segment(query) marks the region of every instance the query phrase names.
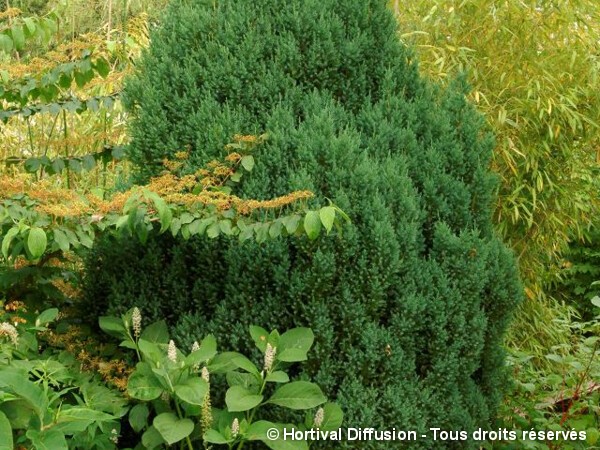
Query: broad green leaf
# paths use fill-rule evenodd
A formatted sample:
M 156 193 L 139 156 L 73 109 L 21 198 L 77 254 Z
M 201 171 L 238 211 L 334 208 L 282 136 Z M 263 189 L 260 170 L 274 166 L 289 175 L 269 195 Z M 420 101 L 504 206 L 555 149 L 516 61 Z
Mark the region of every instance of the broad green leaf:
M 591 299 L 591 303 L 595 306 L 600 308 L 600 297 L 596 296 Z
M 12 51 L 13 47 L 13 41 L 10 37 L 5 34 L 0 33 L 0 51 L 2 51 L 6 53 L 10 53 Z
M 231 220 L 227 219 L 219 221 L 219 225 L 220 229 L 223 234 L 228 235 L 232 235 L 233 233 L 232 224 Z
M 143 339 L 149 342 L 157 343 L 161 343 L 165 344 L 169 342 L 169 338 L 168 329 L 165 320 L 159 320 L 144 328 L 140 336 L 140 339 Z
M 264 328 L 254 325 L 249 326 L 250 334 L 256 345 L 259 350 L 263 353 L 265 352 L 267 346 L 269 333 Z
M 200 378 L 189 378 L 182 383 L 175 386 L 174 391 L 178 398 L 187 403 L 200 406 L 204 404 L 205 398 L 209 388 L 208 383 L 204 380 Z
M 142 443 L 146 449 L 150 450 L 160 446 L 166 442 L 158 431 L 154 426 L 150 426 L 144 433 L 142 436 Z
M 253 170 L 255 163 L 253 156 L 249 155 L 247 155 L 241 158 L 241 164 L 245 170 L 249 172 Z
M 27 402 L 29 407 L 35 412 L 38 417 L 43 417 L 48 403 L 47 397 L 41 387 L 29 380 L 26 372 L 9 368 L 4 370 L 0 371 L 0 387 L 8 391 L 13 393 Z
M 69 169 L 76 173 L 77 174 L 81 173 L 83 168 L 81 161 L 77 159 L 71 158 L 73 159 L 69 159 L 67 164 L 68 164 Z
M 27 242 L 27 246 L 31 255 L 32 259 L 36 260 L 40 258 L 44 253 L 46 249 L 47 245 L 47 237 L 45 232 L 43 229 L 36 227 L 32 227 L 29 232 Z
M 110 71 L 110 66 L 108 62 L 103 58 L 97 58 L 94 65 L 95 69 L 102 78 L 106 78 L 108 75 Z
M 53 229 L 54 240 L 57 244 L 61 251 L 65 252 L 68 251 L 70 246 L 69 241 L 65 233 L 59 229 L 55 229 L 54 231 Z
M 84 431 L 87 427 L 96 422 L 104 422 L 117 419 L 114 416 L 82 406 L 76 406 L 64 405 L 57 414 L 55 421 L 56 425 L 53 427 L 65 434 L 72 434 Z
M 0 450 L 13 450 L 13 437 L 11 424 L 5 414 L 0 410 Z
M 138 339 L 138 346 L 140 351 L 147 360 L 151 361 L 155 365 L 164 358 L 165 352 L 161 349 L 157 343 L 150 342 L 143 339 Z
M 307 211 L 304 221 L 304 227 L 306 234 L 311 241 L 317 238 L 320 232 L 321 226 L 321 221 L 319 215 L 316 211 Z
M 282 235 L 281 234 L 283 227 L 283 223 L 282 221 L 278 219 L 271 224 L 269 230 L 269 236 L 273 239 L 277 238 Z
M 287 232 L 289 235 L 293 235 L 297 230 L 301 220 L 301 216 L 295 214 L 290 216 L 282 218 L 282 221 L 285 227 Z
M 6 260 L 7 258 L 8 260 L 8 253 L 10 246 L 11 243 L 14 238 L 19 232 L 19 228 L 15 226 L 15 227 L 10 228 L 9 230 L 4 237 L 2 241 L 2 254 Z
M 61 172 L 65 169 L 66 166 L 64 160 L 61 158 L 57 158 L 52 162 L 51 166 L 53 171 L 57 174 Z
M 279 387 L 267 402 L 291 409 L 298 410 L 313 408 L 326 402 L 326 398 L 319 387 L 314 383 L 303 381 L 296 381 Z
M 229 371 L 226 375 L 227 382 L 230 387 L 238 385 L 254 393 L 258 393 L 260 388 L 259 379 L 256 375 L 250 373 L 234 371 Z
M 241 354 L 237 354 L 239 355 L 231 360 L 235 366 L 247 372 L 258 375 L 259 371 L 255 364 L 251 362 L 248 358 Z
M 204 441 L 214 444 L 226 444 L 233 441 L 234 440 L 228 440 L 219 432 L 218 431 L 213 429 L 209 429 L 203 436 Z
M 36 25 L 34 20 L 32 18 L 26 17 L 28 18 L 23 18 L 23 21 L 30 36 L 34 34 L 36 29 Z
M 292 362 L 303 361 L 307 359 L 307 354 L 314 342 L 314 335 L 311 329 L 307 328 L 295 328 L 290 330 L 289 330 L 280 336 L 276 357 L 279 361 Z
M 32 420 L 36 421 L 40 419 L 35 417 L 37 414 L 33 407 L 26 400 L 18 399 L 16 400 L 4 401 L 1 407 L 2 410 L 10 420 L 11 425 L 14 430 L 29 430 Z
M 83 88 L 85 86 L 86 82 L 86 77 L 85 73 L 80 71 L 76 71 L 74 74 L 74 76 L 76 83 L 79 88 Z
M 105 412 L 120 418 L 127 414 L 129 407 L 129 400 L 124 397 L 121 392 L 106 387 L 98 384 L 88 384 L 81 387 L 86 407 L 87 406 L 95 410 Z
M 255 394 L 241 386 L 232 386 L 227 391 L 225 401 L 229 412 L 238 412 L 247 411 L 259 405 L 263 401 L 263 396 Z
M 39 158 L 31 157 L 33 158 L 29 158 L 24 161 L 23 166 L 24 170 L 28 173 L 34 174 L 39 170 L 41 166 L 41 162 Z
M 85 170 L 88 171 L 92 170 L 96 165 L 96 162 L 93 156 L 94 155 L 85 155 L 82 159 L 82 165 Z
M 588 428 L 586 431 L 586 443 L 591 446 L 595 445 L 598 441 L 600 437 L 600 431 L 596 428 Z
M 64 434 L 56 429 L 51 428 L 43 431 L 30 430 L 26 433 L 26 437 L 31 440 L 33 447 L 37 450 L 68 450 L 67 442 Z
M 263 420 L 259 420 L 250 424 L 246 433 L 245 434 L 245 438 L 249 440 L 260 440 L 267 439 L 267 431 L 274 428 L 278 428 L 274 423 L 267 421 Z
M 550 360 L 558 363 L 562 363 L 564 362 L 564 358 L 562 356 L 555 354 L 549 354 L 545 355 L 545 357 Z
M 207 361 L 215 356 L 217 351 L 217 345 L 216 340 L 213 335 L 207 335 L 202 341 L 198 350 L 192 352 L 187 356 L 185 360 L 185 364 L 189 367 L 193 366 L 201 362 Z
M 281 383 L 285 383 L 289 382 L 289 378 L 288 374 L 282 371 L 276 371 L 269 373 L 266 377 L 266 381 L 269 382 Z
M 323 421 L 319 428 L 320 430 L 327 431 L 333 431 L 338 429 L 342 426 L 343 418 L 343 414 L 342 410 L 338 404 L 332 403 L 326 403 L 323 407 L 324 412 Z
M 217 222 L 209 226 L 207 230 L 207 236 L 212 239 L 218 237 L 221 231 L 220 224 Z
M 174 218 L 171 222 L 170 228 L 172 236 L 176 237 L 179 232 L 181 228 L 181 222 L 178 218 Z M 191 226 L 187 228 L 191 231 Z
M 99 325 L 102 330 L 108 334 L 115 337 L 122 338 L 127 337 L 127 331 L 124 324 L 122 319 L 110 316 L 101 316 L 99 319 Z
M 182 440 L 191 434 L 194 428 L 194 423 L 189 418 L 180 419 L 173 413 L 168 412 L 160 414 L 153 420 L 153 425 L 167 444 L 171 445 Z
M 235 370 L 239 367 L 233 361 L 241 355 L 241 354 L 237 352 L 223 352 L 216 355 L 210 362 L 208 366 L 210 373 L 226 373 L 231 370 Z
M 148 419 L 150 411 L 145 403 L 141 403 L 136 405 L 130 410 L 129 415 L 129 422 L 133 430 L 138 433 L 144 428 L 148 425 Z
M 93 242 L 92 238 L 88 233 L 78 230 L 77 229 L 76 234 L 77 236 L 82 245 L 87 248 L 91 248 L 93 246 Z
M 25 38 L 24 31 L 21 25 L 16 24 L 12 26 L 11 30 L 11 34 L 13 41 L 14 46 L 16 50 L 22 50 L 25 44 Z
M 127 386 L 127 390 L 130 396 L 137 399 L 147 401 L 153 400 L 159 397 L 163 393 L 163 389 L 157 378 L 149 374 L 148 375 L 140 373 L 136 370 L 129 378 Z
M 55 20 L 52 19 L 48 17 L 44 17 L 43 20 L 43 24 L 45 28 L 47 28 L 50 33 L 56 33 L 58 30 L 58 26 Z
M 252 225 L 246 225 L 241 231 L 239 235 L 239 241 L 242 242 L 252 238 L 254 235 L 254 225 L 250 224 Z
M 204 219 L 197 219 L 191 223 L 189 228 L 191 234 L 201 234 L 205 233 L 208 226 L 215 223 L 218 219 L 215 217 L 209 217 Z
M 43 326 L 53 321 L 58 317 L 59 311 L 57 308 L 51 308 L 42 312 L 37 318 L 35 324 L 36 327 Z
M 255 239 L 257 243 L 262 243 L 266 241 L 268 239 L 269 235 L 270 224 L 271 223 L 268 222 L 264 223 L 259 223 L 255 224 L 254 229 L 256 235 Z
M 328 233 L 332 230 L 335 220 L 335 208 L 331 206 L 321 208 L 319 212 L 319 216 L 323 225 Z
M 172 219 L 172 212 L 170 208 L 164 200 L 157 196 L 153 197 L 154 203 L 158 213 L 161 225 L 161 229 L 160 229 L 159 233 L 162 233 L 168 229 L 169 229 Z

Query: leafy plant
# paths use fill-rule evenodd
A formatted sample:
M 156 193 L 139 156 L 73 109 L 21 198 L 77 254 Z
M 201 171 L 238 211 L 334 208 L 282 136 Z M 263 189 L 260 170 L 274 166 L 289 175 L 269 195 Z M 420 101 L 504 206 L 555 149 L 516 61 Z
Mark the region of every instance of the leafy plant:
M 419 51 L 421 72 L 447 84 L 460 73 L 464 73 L 473 88 L 469 97 L 484 114 L 497 137 L 492 164 L 501 181 L 494 213 L 496 228 L 517 255 L 527 297 L 509 332 L 509 346 L 542 355 L 552 345 L 567 344 L 568 337 L 547 324 L 569 315 L 568 309 L 548 296 L 555 276 L 561 273 L 562 254 L 573 237 L 580 238 L 598 217 L 598 179 L 600 110 L 595 106 L 599 103 L 600 83 L 597 44 L 600 37 L 600 3 L 594 0 L 560 0 L 549 2 L 497 2 L 490 0 L 459 2 L 447 0 L 401 2 L 390 1 L 400 25 L 399 36 L 402 41 L 414 46 Z
M 566 321 L 556 321 L 553 325 L 571 336 L 571 343 L 552 347 L 546 357 L 549 366 L 542 370 L 538 364 L 534 364 L 534 355 L 521 351 L 513 351 L 508 360 L 509 366 L 513 369 L 514 389 L 506 398 L 499 416 L 501 420 L 498 425 L 511 430 L 526 431 L 573 431 L 585 433 L 585 440 L 555 440 L 551 439 L 519 440 L 516 444 L 518 448 L 543 449 L 591 449 L 600 447 L 600 386 L 597 382 L 600 378 L 600 314 L 588 322 Z M 592 306 L 600 313 L 600 298 Z M 489 448 L 510 448 L 497 443 Z
M 119 393 L 109 389 L 95 377 L 81 372 L 68 355 L 64 355 L 49 347 L 40 353 L 37 335 L 47 331 L 47 324 L 55 320 L 58 314 L 58 309 L 48 309 L 37 315 L 24 312 L 10 316 L 15 326 L 8 321 L 0 322 L 0 433 L 3 445 L 10 449 L 21 446 L 30 446 L 35 449 L 50 448 L 54 450 L 79 449 L 114 449 L 114 441 L 120 430 L 119 419 L 127 413 L 126 401 Z M 8 320 L 7 313 L 1 319 Z
M 100 317 L 100 327 L 106 332 L 122 340 L 120 345 L 136 350 L 139 360 L 128 381 L 127 392 L 131 397 L 140 401 L 129 413 L 129 422 L 136 432 L 143 432 L 141 440 L 144 447 L 149 449 L 183 442 L 188 449 L 192 450 L 202 443 L 206 449 L 218 446 L 241 449 L 247 441 L 261 441 L 270 449 L 308 449 L 308 442 L 284 440 L 282 432 L 277 440 L 267 435 L 269 429 L 281 430 L 286 427 L 302 430 L 318 427 L 323 430 L 335 430 L 342 424 L 342 413 L 339 407 L 332 403 L 325 404 L 326 398 L 316 384 L 306 381 L 291 381 L 286 370 L 295 362 L 305 361 L 314 340 L 312 330 L 305 328 L 294 328 L 280 335 L 277 331 L 268 332 L 261 327 L 250 326 L 250 334 L 264 358 L 260 368 L 243 354 L 236 352 L 217 353 L 216 339 L 210 335 L 194 345 L 189 355 L 182 353 L 169 338 L 166 323 L 162 321 L 154 323 L 142 330 L 140 309 L 134 308 L 121 317 Z M 305 422 L 299 425 L 283 424 L 260 419 L 264 409 L 275 406 L 296 410 L 310 410 L 322 406 L 315 416 L 307 413 Z M 223 409 L 212 407 L 210 379 L 215 375 L 226 376 L 228 386 Z
M 599 244 L 600 235 L 596 228 L 586 235 L 586 240 L 574 240 L 570 245 L 568 250 L 564 255 L 564 259 L 558 276 L 553 285 L 552 293 L 558 298 L 576 306 L 579 313 L 584 321 L 591 320 L 594 316 L 593 306 L 591 300 L 600 293 L 599 283 L 600 277 L 600 251 Z
M 239 182 L 243 171 L 251 171 L 255 165 L 252 156 L 234 153 L 228 165 L 213 165 L 212 171 L 202 172 L 200 176 L 188 176 L 176 177 L 169 173 L 155 179 L 147 186 L 137 186 L 106 201 L 93 194 L 80 196 L 69 190 L 39 191 L 37 197 L 27 193 L 23 184 L 15 184 L 13 180 L 6 180 L 5 184 L 8 188 L 0 205 L 1 252 L 5 260 L 13 260 L 20 256 L 36 262 L 73 249 L 90 248 L 98 233 L 127 233 L 140 239 L 143 244 L 150 233 L 170 231 L 173 236 L 181 235 L 185 239 L 205 233 L 211 239 L 220 235 L 237 236 L 240 241 L 255 239 L 260 242 L 282 236 L 305 234 L 311 239 L 317 238 L 323 227 L 328 234 L 335 225 L 339 228 L 341 220 L 349 218 L 333 204 L 316 211 L 310 210 L 265 221 L 246 219 L 257 210 L 279 208 L 313 196 L 309 191 L 297 192 L 281 198 L 262 202 L 241 199 L 230 194 L 232 184 Z M 30 189 L 34 193 L 40 186 L 33 185 Z M 232 148 L 242 149 L 237 143 Z
M 466 100 L 467 85 L 460 79 L 444 90 L 419 76 L 415 53 L 398 41 L 396 21 L 383 0 L 244 0 L 207 7 L 203 3 L 174 0 L 152 35 L 150 45 L 123 89 L 123 101 L 132 115 L 129 155 L 137 178 L 144 181 L 161 172 L 160 161 L 181 148 L 190 148 L 189 165 L 191 172 L 214 158 L 233 132 L 268 133 L 270 139 L 256 150 L 261 162 L 240 184 L 240 196 L 267 199 L 305 186 L 315 193 L 315 202 L 332 201 L 353 218 L 343 238 L 310 242 L 308 238 L 238 246 L 223 240 L 206 240 L 191 245 L 160 236 L 143 250 L 115 240 L 99 243 L 86 265 L 85 298 L 112 314 L 122 313 L 139 301 L 153 316 L 167 319 L 179 341 L 191 346 L 190 337 L 213 333 L 220 342 L 248 354 L 244 339 L 247 324 L 260 323 L 271 329 L 310 327 L 320 339 L 319 346 L 299 372 L 336 396 L 350 422 L 426 432 L 431 423 L 464 430 L 488 426 L 506 386 L 502 336 L 522 292 L 513 257 L 494 232 L 491 219 L 497 183 L 488 168 L 494 143 L 481 118 Z M 413 444 L 415 449 L 431 450 L 444 444 L 425 440 Z M 387 448 L 389 443 L 364 441 L 364 449 Z M 313 213 L 303 223 L 317 225 L 319 215 Z M 340 442 L 340 448 L 352 448 L 353 442 Z M 475 448 L 478 443 L 468 442 L 461 448 Z M 168 305 L 164 301 L 165 291 L 172 293 Z M 280 412 L 291 421 L 294 414 Z
M 0 13 L 0 53 L 10 53 L 13 51 L 20 51 L 26 48 L 26 41 L 30 40 L 39 42 L 46 46 L 52 37 L 58 30 L 58 19 L 56 15 L 52 13 L 42 16 L 37 16 L 21 17 L 18 9 L 14 8 Z

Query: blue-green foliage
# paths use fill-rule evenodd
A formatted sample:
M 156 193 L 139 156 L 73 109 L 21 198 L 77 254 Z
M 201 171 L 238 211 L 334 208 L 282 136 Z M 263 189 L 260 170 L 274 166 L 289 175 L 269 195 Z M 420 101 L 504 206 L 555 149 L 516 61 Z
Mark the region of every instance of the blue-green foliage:
M 397 41 L 395 21 L 382 0 L 244 0 L 211 2 L 175 0 L 140 64 L 140 71 L 126 86 L 127 103 L 133 114 L 131 158 L 138 166 L 140 180 L 159 172 L 161 159 L 187 146 L 191 147 L 190 171 L 219 155 L 233 134 L 268 133 L 269 139 L 258 152 L 256 169 L 240 186 L 241 195 L 265 199 L 297 189 L 312 189 L 321 203 L 329 197 L 353 219 L 342 234 L 312 242 L 306 239 L 278 241 L 260 245 L 224 241 L 198 241 L 176 244 L 165 238 L 153 241 L 146 252 L 124 243 L 98 246 L 89 265 L 86 294 L 99 308 L 115 313 L 137 304 L 148 315 L 167 315 L 184 344 L 213 332 L 223 347 L 244 349 L 249 323 L 282 330 L 298 326 L 311 326 L 316 336 L 314 350 L 303 370 L 328 392 L 336 395 L 348 425 L 426 431 L 431 427 L 460 431 L 489 426 L 506 384 L 502 336 L 521 294 L 514 258 L 493 233 L 490 217 L 496 181 L 488 169 L 493 143 L 482 129 L 483 121 L 465 100 L 462 81 L 443 93 L 419 77 L 413 54 Z M 420 439 L 409 448 L 476 448 L 477 444 L 434 442 Z M 360 448 L 390 448 L 388 443 L 362 442 Z

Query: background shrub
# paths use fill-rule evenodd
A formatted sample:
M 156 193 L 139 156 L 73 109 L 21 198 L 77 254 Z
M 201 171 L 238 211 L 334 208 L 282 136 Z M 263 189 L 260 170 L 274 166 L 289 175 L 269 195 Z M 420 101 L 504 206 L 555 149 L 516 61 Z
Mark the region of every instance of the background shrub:
M 310 359 L 298 376 L 309 375 L 328 392 L 335 393 L 345 413 L 346 425 L 424 431 L 431 427 L 464 431 L 490 424 L 506 383 L 502 337 L 521 292 L 513 257 L 492 232 L 491 217 L 496 181 L 488 169 L 493 141 L 482 129 L 482 120 L 465 100 L 465 86 L 459 81 L 443 92 L 419 77 L 413 54 L 397 41 L 395 21 L 382 0 L 303 1 L 257 0 L 214 4 L 174 0 L 126 90 L 126 101 L 133 114 L 131 155 L 141 180 L 159 172 L 161 160 L 178 150 L 190 147 L 189 171 L 217 156 L 233 134 L 269 133 L 269 140 L 259 149 L 255 171 L 240 186 L 241 195 L 265 199 L 299 188 L 313 189 L 319 202 L 329 197 L 353 218 L 342 234 L 319 240 L 278 241 L 260 245 L 219 240 L 176 243 L 164 236 L 142 249 L 126 242 L 99 244 L 88 261 L 85 295 L 98 311 L 115 314 L 137 304 L 147 315 L 164 315 L 172 321 L 180 341 L 187 345 L 209 331 L 216 334 L 221 347 L 250 351 L 246 337 L 248 324 L 281 329 L 310 325 L 317 339 Z M 464 442 L 447 443 L 421 440 L 410 448 L 468 448 Z M 361 448 L 387 448 L 388 443 L 363 442 Z
M 600 287 L 596 282 L 600 281 L 600 231 L 596 227 L 588 233 L 585 241 L 573 240 L 568 250 L 564 255 L 563 265 L 554 287 L 554 295 L 564 301 L 575 305 L 579 314 L 583 320 L 592 320 L 596 314 L 591 299 L 600 294 Z

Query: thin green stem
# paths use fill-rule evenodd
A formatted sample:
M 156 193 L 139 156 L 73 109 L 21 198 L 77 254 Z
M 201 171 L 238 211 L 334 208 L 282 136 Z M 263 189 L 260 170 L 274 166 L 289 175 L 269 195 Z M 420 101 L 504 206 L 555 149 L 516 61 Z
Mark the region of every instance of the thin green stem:
M 34 154 L 34 146 L 32 129 L 30 121 L 30 116 L 28 116 L 27 119 L 28 139 L 29 137 L 30 151 L 33 156 Z M 37 180 L 37 171 L 35 175 L 36 177 Z
M 104 127 L 103 149 L 106 149 L 108 144 L 107 136 L 108 124 L 108 113 L 106 109 L 104 111 L 103 129 Z M 107 163 L 106 158 L 103 158 L 102 182 L 102 189 L 106 191 L 107 177 Z
M 126 331 L 128 336 L 132 341 L 135 345 L 135 349 L 137 356 L 139 362 L 142 362 L 142 359 L 140 353 L 139 354 L 138 342 L 137 338 L 134 338 L 131 334 L 128 328 Z
M 256 412 L 260 406 L 260 404 L 259 404 L 251 410 L 248 422 L 249 425 L 252 424 L 252 421 Z M 262 381 L 262 384 L 258 395 L 262 395 L 263 392 L 266 386 L 266 373 L 264 373 Z M 243 439 L 239 444 L 237 448 L 237 450 L 241 450 L 246 442 Z
M 178 415 L 180 419 L 183 419 L 184 417 L 182 413 L 181 409 L 178 403 L 177 399 L 174 399 L 175 407 Z M 190 435 L 186 436 L 186 440 L 189 450 L 194 450 L 189 436 Z

